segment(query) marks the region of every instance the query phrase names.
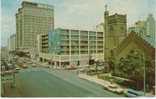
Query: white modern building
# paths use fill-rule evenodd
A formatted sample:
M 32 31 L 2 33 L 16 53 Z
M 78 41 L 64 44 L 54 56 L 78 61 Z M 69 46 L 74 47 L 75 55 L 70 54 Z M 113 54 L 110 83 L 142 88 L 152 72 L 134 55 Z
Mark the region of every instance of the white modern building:
M 12 34 L 8 40 L 8 50 L 11 51 L 15 51 L 15 48 L 16 36 L 14 33 L 13 36 Z
M 155 25 L 155 20 L 152 14 L 149 14 L 148 18 L 147 16 L 146 25 L 146 31 L 148 36 L 155 36 L 156 29 L 154 28 L 156 28 Z
M 92 31 L 84 30 L 66 29 L 58 28 L 50 35 L 45 36 L 41 35 L 40 47 L 38 48 L 42 48 L 39 50 L 41 51 L 39 55 L 40 59 L 40 61 L 47 61 L 51 63 L 61 67 L 68 66 L 72 66 L 85 65 L 89 64 L 89 60 L 91 59 L 104 61 L 104 37 L 103 32 Z M 46 52 L 42 49 L 46 49 L 46 48 L 48 45 L 49 51 L 48 53 L 44 53 Z M 47 44 L 47 39 L 49 43 Z

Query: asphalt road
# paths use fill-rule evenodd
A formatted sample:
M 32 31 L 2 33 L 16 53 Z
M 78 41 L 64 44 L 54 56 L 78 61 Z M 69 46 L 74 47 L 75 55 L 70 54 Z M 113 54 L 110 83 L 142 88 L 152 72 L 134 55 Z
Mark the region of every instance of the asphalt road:
M 44 68 L 39 68 L 35 67 L 37 68 L 28 68 L 20 71 L 16 76 L 16 92 L 10 96 L 30 97 L 115 97 L 120 96 L 116 94 L 103 89 L 101 86 L 91 82 L 85 80 L 79 79 L 76 73 L 77 72 L 72 71 L 62 70 L 51 70 Z

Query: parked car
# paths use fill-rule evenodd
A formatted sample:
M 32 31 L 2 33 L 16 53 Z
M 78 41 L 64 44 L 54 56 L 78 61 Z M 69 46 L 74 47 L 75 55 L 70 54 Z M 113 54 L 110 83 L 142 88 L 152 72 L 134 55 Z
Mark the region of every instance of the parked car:
M 20 67 L 24 68 L 28 68 L 29 67 L 24 64 Z
M 36 64 L 32 64 L 32 67 L 36 67 Z
M 10 70 L 15 69 L 15 65 L 13 64 L 8 63 L 8 65 L 7 65 L 9 69 Z
M 72 65 L 70 65 L 65 68 L 68 70 L 73 70 L 77 69 L 76 66 Z
M 132 89 L 128 88 L 130 89 L 126 89 L 128 90 L 124 93 L 126 95 L 124 96 L 130 97 L 143 96 L 145 94 L 141 91 L 139 91 Z
M 34 63 L 30 61 L 26 62 L 29 64 L 33 64 Z
M 16 73 L 18 73 L 20 69 L 21 68 L 16 67 L 15 72 Z
M 78 70 L 77 68 L 77 73 L 85 73 L 85 69 L 83 68 L 79 68 Z
M 16 67 L 16 70 L 20 70 L 20 68 Z

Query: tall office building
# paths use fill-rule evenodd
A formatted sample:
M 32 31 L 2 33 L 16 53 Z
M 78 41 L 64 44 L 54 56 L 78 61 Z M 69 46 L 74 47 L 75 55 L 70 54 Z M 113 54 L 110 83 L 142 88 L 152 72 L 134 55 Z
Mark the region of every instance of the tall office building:
M 54 33 L 49 33 L 49 35 L 45 36 L 41 35 L 41 41 L 39 42 L 44 42 L 44 43 L 40 43 L 41 48 L 40 59 L 43 60 L 48 60 L 59 66 L 63 66 L 68 65 L 68 66 L 86 65 L 89 63 L 89 59 L 99 60 L 103 60 L 104 58 L 104 43 L 103 36 L 104 38 L 103 32 L 92 31 L 84 30 L 67 29 L 57 28 Z M 49 48 L 49 53 L 45 53 L 44 51 L 47 51 L 46 46 L 47 48 L 47 44 Z M 46 42 L 46 38 L 47 39 L 49 44 L 45 43 Z
M 149 15 L 146 20 L 143 20 L 135 22 L 134 26 L 133 27 L 129 27 L 128 30 L 129 33 L 133 31 L 134 32 L 145 40 L 150 44 L 153 46 L 155 46 L 155 35 L 156 31 L 155 33 L 155 28 L 156 24 L 155 26 L 155 20 L 152 14 L 149 14 Z
M 15 51 L 15 47 L 16 35 L 14 33 L 13 36 L 12 34 L 8 40 L 8 50 L 11 51 Z
M 147 34 L 146 31 L 146 21 L 140 21 L 140 20 L 134 23 L 136 24 L 132 27 L 129 27 L 128 29 L 128 33 L 135 32 L 137 35 L 144 36 Z
M 23 1 L 22 3 L 22 7 L 18 9 L 18 12 L 16 14 L 16 47 L 17 49 L 25 51 L 32 51 L 32 49 L 37 48 L 37 35 L 40 34 L 48 34 L 49 31 L 53 31 L 54 29 L 54 7 L 50 5 L 44 4 L 35 3 L 26 1 Z
M 152 14 L 149 14 L 149 15 L 146 21 L 146 27 L 147 31 L 146 31 L 148 36 L 152 36 L 151 37 L 153 36 L 154 38 L 155 34 L 155 30 L 156 32 L 155 27 L 155 20 Z
M 1 57 L 0 58 L 2 60 L 8 60 L 9 56 L 9 54 L 8 47 L 6 46 L 2 47 L 0 49 L 1 50 L 0 53 Z
M 109 11 L 107 10 L 107 6 L 106 6 L 104 14 L 104 22 L 105 38 L 104 36 L 105 40 L 105 57 L 104 55 L 106 62 L 112 55 L 113 57 L 113 50 L 115 50 L 115 49 L 126 36 L 127 30 L 127 24 L 126 15 L 122 15 L 114 13 L 116 14 L 112 15 L 109 15 Z

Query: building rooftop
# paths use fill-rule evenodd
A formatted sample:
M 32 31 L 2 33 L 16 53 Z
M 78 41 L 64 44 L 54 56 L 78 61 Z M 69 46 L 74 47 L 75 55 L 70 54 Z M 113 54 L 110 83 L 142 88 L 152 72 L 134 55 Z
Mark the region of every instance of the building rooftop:
M 146 39 L 142 37 L 134 32 L 130 32 L 132 33 L 129 33 L 127 37 L 123 40 L 117 48 L 116 50 L 116 54 L 120 54 L 118 53 L 122 52 L 123 49 L 127 46 L 129 46 L 127 45 L 131 42 L 134 42 L 138 45 L 140 45 L 138 46 L 146 52 L 146 53 L 152 57 L 155 57 L 154 52 L 155 54 L 155 46 L 151 45 L 149 41 L 147 39 L 145 40 Z
M 125 14 L 121 14 L 115 13 L 115 14 L 108 16 L 111 17 L 125 17 L 127 15 Z
M 36 7 L 48 9 L 54 9 L 54 6 L 52 5 L 46 4 L 38 3 L 27 1 L 23 1 L 22 3 L 22 7 L 23 6 Z
M 57 28 L 54 30 L 65 30 L 69 31 L 69 30 L 74 31 L 78 31 L 89 32 L 87 31 L 92 32 L 96 32 L 96 30 L 86 29 L 82 29 L 70 28 L 66 29 L 68 28 Z

